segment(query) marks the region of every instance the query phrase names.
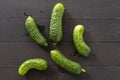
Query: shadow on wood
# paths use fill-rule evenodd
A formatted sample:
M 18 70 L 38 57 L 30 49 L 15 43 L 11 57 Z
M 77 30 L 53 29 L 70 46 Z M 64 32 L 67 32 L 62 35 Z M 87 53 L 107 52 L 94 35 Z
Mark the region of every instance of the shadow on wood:
M 49 65 L 48 69 L 44 71 L 40 71 L 33 69 L 29 71 L 28 72 L 25 77 L 27 80 L 86 80 L 84 79 L 89 80 L 87 79 L 92 80 L 93 80 L 91 76 L 90 75 L 86 73 L 82 73 L 78 75 L 74 74 L 72 74 L 64 70 L 58 66 L 51 66 Z

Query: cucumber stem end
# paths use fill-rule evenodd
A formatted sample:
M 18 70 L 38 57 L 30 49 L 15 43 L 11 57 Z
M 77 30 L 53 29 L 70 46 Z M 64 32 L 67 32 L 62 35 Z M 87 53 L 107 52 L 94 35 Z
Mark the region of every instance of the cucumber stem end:
M 82 72 L 86 72 L 86 71 L 83 67 L 81 70 Z

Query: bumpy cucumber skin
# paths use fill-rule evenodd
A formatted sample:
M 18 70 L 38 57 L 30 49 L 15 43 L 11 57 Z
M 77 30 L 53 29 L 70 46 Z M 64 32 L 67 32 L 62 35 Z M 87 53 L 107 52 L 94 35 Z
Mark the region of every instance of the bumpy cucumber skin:
M 37 44 L 41 46 L 46 47 L 48 44 L 46 40 L 41 33 L 38 28 L 36 24 L 34 19 L 30 16 L 28 16 L 28 19 L 27 17 L 25 25 L 27 30 L 27 31 L 31 37 Z
M 83 38 L 84 28 L 84 26 L 82 25 L 79 25 L 75 26 L 75 27 L 73 31 L 73 42 L 75 47 L 79 54 L 85 57 L 87 57 L 91 51 L 90 47 L 86 44 Z
M 18 71 L 19 75 L 23 76 L 31 69 L 44 70 L 46 70 L 48 65 L 47 66 L 47 61 L 45 59 L 39 58 L 32 58 L 34 59 L 29 59 L 23 62 L 19 67 Z
M 51 50 L 51 52 L 50 52 L 52 60 L 58 65 L 67 71 L 74 74 L 80 74 L 81 73 L 83 68 L 80 67 L 82 66 L 78 63 L 74 61 L 72 61 L 66 57 L 62 54 L 60 54 L 62 53 L 57 50 Z M 85 72 L 85 71 L 84 70 L 84 72 Z
M 57 3 L 54 7 L 52 12 L 50 24 L 50 39 L 55 45 L 62 40 L 62 19 L 64 12 L 64 5 L 61 3 Z

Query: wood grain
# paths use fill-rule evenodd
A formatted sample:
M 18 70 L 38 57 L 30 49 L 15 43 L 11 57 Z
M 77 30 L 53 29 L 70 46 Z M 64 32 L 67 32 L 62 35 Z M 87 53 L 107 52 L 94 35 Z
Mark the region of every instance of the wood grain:
M 52 64 L 53 66 L 54 62 L 53 63 L 50 57 L 50 50 L 55 49 L 57 49 L 61 51 L 64 55 L 70 59 L 78 62 L 82 64 L 83 65 L 88 66 L 86 65 L 91 66 L 116 66 L 120 65 L 119 60 L 120 62 L 120 56 L 119 52 L 120 52 L 119 46 L 120 48 L 120 43 L 92 43 L 88 45 L 91 47 L 92 51 L 89 57 L 87 58 L 86 59 L 81 57 L 76 51 L 71 41 L 71 44 L 70 42 L 66 42 L 62 43 L 57 46 L 52 46 L 51 42 L 47 48 L 43 48 L 37 45 L 36 43 L 32 42 L 3 42 L 1 43 L 0 44 L 0 52 L 1 52 L 0 56 L 1 56 L 0 60 L 0 64 L 3 65 L 17 65 L 21 63 L 25 60 L 30 58 L 41 57 L 46 59 L 51 66 Z
M 120 0 L 66 0 L 0 0 L 0 76 L 1 80 L 120 80 L 120 75 L 119 77 L 120 71 L 120 53 L 119 55 L 120 49 L 119 50 L 120 45 L 120 37 L 119 39 L 120 31 Z M 61 43 L 57 46 L 53 46 L 49 39 L 49 28 L 50 18 L 53 6 L 58 2 L 62 2 L 65 6 L 65 13 L 63 19 L 63 38 Z M 87 73 L 86 73 L 79 75 L 74 75 L 67 72 L 63 70 L 59 67 L 50 59 L 50 55 L 49 53 L 51 49 L 57 49 L 61 51 L 64 55 L 70 59 L 78 62 L 82 64 L 81 65 L 87 69 Z M 78 24 L 83 24 L 85 27 L 84 38 L 87 43 L 91 47 L 92 51 L 89 57 L 85 59 L 80 56 L 79 56 L 74 47 L 72 41 L 72 34 L 73 28 Z M 49 45 L 47 48 L 43 48 L 39 46 L 35 43 L 33 41 L 27 34 L 25 27 L 25 21 L 26 17 L 24 13 L 31 15 L 35 18 L 36 22 L 38 25 L 42 25 L 42 27 L 39 27 L 40 29 L 49 43 Z M 26 76 L 24 77 L 18 75 L 17 70 L 20 64 L 25 60 L 30 58 L 34 58 L 36 57 L 40 57 L 45 58 L 48 62 L 49 65 L 48 70 L 44 71 L 30 70 Z
M 72 41 L 72 32 L 74 28 L 77 24 L 81 24 L 84 25 L 85 29 L 84 35 L 85 41 L 90 42 L 119 42 L 120 40 L 119 36 L 120 34 L 120 22 L 119 20 L 109 19 L 111 20 L 103 19 L 77 19 L 79 18 L 75 19 L 68 19 L 64 18 L 63 21 L 63 38 L 62 42 L 71 41 Z M 19 41 L 17 42 L 22 41 L 32 41 L 32 40 L 27 34 L 26 36 L 27 32 L 25 28 L 25 19 L 26 17 L 22 18 L 19 18 L 21 19 L 15 18 L 13 19 L 9 18 L 6 20 L 2 20 L 0 23 L 1 26 L 0 31 L 0 41 Z M 44 35 L 47 39 L 49 41 L 50 41 L 49 38 L 49 20 L 51 19 L 40 19 L 35 17 L 36 21 L 39 24 L 37 25 L 41 25 L 45 26 L 40 28 L 45 28 L 44 31 L 42 31 Z
M 25 76 L 26 77 L 20 76 L 18 75 L 17 70 L 18 66 L 6 66 L 8 67 L 4 66 L 0 67 L 0 71 L 3 73 L 0 73 L 1 79 L 8 80 L 6 79 L 14 80 L 12 79 L 23 80 L 48 80 L 50 79 L 55 80 L 102 80 L 100 79 L 105 80 L 105 79 L 108 80 L 115 80 L 113 79 L 119 80 L 120 78 L 119 74 L 120 70 L 120 67 L 118 66 L 85 66 L 86 70 L 87 68 L 87 73 L 83 73 L 79 75 L 74 75 L 67 72 L 56 66 L 52 66 L 50 65 L 46 71 L 30 70 L 28 72 Z
M 120 4 L 119 6 L 120 2 L 119 0 L 112 1 L 114 0 L 91 0 L 89 3 L 89 0 L 73 0 L 75 1 L 71 0 L 67 1 L 62 0 L 58 1 L 60 0 L 52 0 L 54 1 L 46 0 L 28 0 L 30 1 L 26 0 L 10 0 L 12 1 L 6 0 L 1 0 L 0 2 L 1 8 L 0 6 L 1 14 L 0 12 L 1 17 L 10 17 L 8 16 L 14 17 L 18 17 L 19 14 L 19 18 L 20 17 L 24 16 L 22 15 L 24 11 L 36 16 L 43 17 L 45 18 L 44 16 L 40 14 L 41 11 L 45 13 L 43 14 L 50 15 L 47 17 L 46 18 L 51 18 L 49 17 L 51 14 L 52 8 L 57 2 L 61 2 L 64 3 L 66 9 L 70 12 L 73 17 L 113 17 L 115 18 L 120 17 L 120 10 L 119 12 Z

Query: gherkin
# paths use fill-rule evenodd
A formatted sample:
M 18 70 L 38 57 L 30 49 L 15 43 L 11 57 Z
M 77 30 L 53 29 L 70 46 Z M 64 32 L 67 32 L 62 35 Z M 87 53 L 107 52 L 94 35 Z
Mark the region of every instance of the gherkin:
M 49 35 L 50 33 L 50 39 L 53 43 L 55 45 L 62 40 L 62 33 L 63 35 L 62 30 L 62 19 L 64 12 L 64 5 L 61 3 L 57 3 L 54 7 L 52 12 L 50 24 L 50 30 Z
M 31 58 L 33 59 L 29 59 L 23 62 L 19 67 L 18 71 L 19 75 L 23 76 L 31 69 L 44 70 L 46 70 L 48 66 L 47 61 L 45 59 L 39 58 Z
M 77 62 L 71 60 L 64 56 L 60 51 L 56 50 L 51 50 L 50 55 L 51 53 L 51 57 L 54 62 L 65 70 L 71 73 L 76 74 L 80 74 L 82 72 L 86 72 L 86 70 L 82 68 L 80 64 Z
M 90 54 L 91 50 L 89 46 L 85 43 L 84 38 L 83 40 L 84 27 L 83 25 L 79 25 L 75 26 L 75 27 L 73 31 L 73 42 L 75 47 L 79 54 L 85 57 L 86 57 Z
M 31 38 L 39 45 L 45 47 L 48 45 L 47 41 L 39 30 L 36 23 L 35 24 L 35 19 L 34 21 L 33 17 L 29 16 L 28 17 L 26 20 L 26 21 L 25 25 L 28 33 Z

